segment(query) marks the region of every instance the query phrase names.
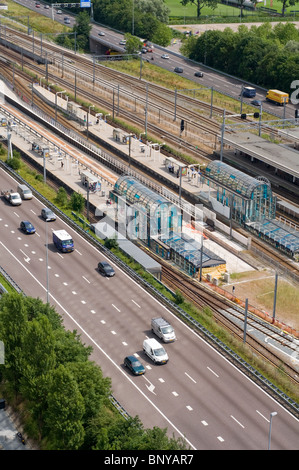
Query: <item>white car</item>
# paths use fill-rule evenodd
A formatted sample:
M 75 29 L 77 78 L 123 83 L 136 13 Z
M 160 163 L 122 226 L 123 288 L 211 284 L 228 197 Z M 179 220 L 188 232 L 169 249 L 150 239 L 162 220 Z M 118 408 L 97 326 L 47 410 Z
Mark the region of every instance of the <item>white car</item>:
M 62 10 L 57 10 L 57 14 L 62 14 Z
M 119 45 L 126 45 L 126 40 L 121 40 L 119 43 Z
M 169 59 L 169 55 L 165 54 L 164 54 L 160 57 L 164 59 Z
M 100 36 L 105 36 L 105 33 L 101 31 L 97 34 Z

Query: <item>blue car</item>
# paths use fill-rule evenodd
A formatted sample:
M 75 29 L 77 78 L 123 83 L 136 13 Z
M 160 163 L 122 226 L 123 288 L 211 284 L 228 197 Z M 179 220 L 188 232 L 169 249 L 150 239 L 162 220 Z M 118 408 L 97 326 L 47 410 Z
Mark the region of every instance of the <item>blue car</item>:
M 21 221 L 20 225 L 20 229 L 27 234 L 31 234 L 35 233 L 35 228 L 32 224 L 31 222 L 27 221 Z
M 124 361 L 124 365 L 129 368 L 134 375 L 141 375 L 145 373 L 145 369 L 143 365 L 141 363 L 134 355 L 125 357 Z

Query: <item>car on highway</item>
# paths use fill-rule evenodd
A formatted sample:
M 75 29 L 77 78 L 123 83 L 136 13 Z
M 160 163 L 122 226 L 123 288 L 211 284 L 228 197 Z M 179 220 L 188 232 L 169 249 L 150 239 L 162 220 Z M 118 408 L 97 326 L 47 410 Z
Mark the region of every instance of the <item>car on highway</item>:
M 45 5 L 44 8 L 45 9 L 49 9 L 50 8 L 49 5 Z
M 262 101 L 260 100 L 252 100 L 251 103 L 252 105 L 257 106 L 261 106 L 262 105 Z
M 27 234 L 31 234 L 35 233 L 35 228 L 32 223 L 26 220 L 22 221 L 21 221 L 20 225 L 20 229 L 25 233 Z
M 64 20 L 65 24 L 70 24 L 70 18 L 68 17 L 64 17 Z
M 169 59 L 169 55 L 168 54 L 164 54 L 160 57 L 163 59 Z
M 100 36 L 105 36 L 105 33 L 102 31 L 101 31 L 97 34 Z
M 113 268 L 109 263 L 105 261 L 102 261 L 98 263 L 98 270 L 100 273 L 101 274 L 107 277 L 111 277 L 115 275 L 115 272 Z
M 125 367 L 126 367 L 135 375 L 141 375 L 145 373 L 145 369 L 143 365 L 141 363 L 135 356 L 131 355 L 125 357 L 124 362 Z
M 198 71 L 194 73 L 194 76 L 199 77 L 203 77 L 203 73 L 204 72 Z
M 35 6 L 36 8 L 40 8 L 40 3 L 36 3 Z
M 57 10 L 57 12 L 56 13 L 60 15 L 61 13 L 62 15 L 62 10 Z
M 119 45 L 126 45 L 126 40 L 121 40 L 119 43 Z
M 175 67 L 174 72 L 179 73 L 183 73 L 183 68 L 179 67 Z
M 41 214 L 42 218 L 48 222 L 49 221 L 54 221 L 56 220 L 56 216 L 52 210 L 48 208 L 44 208 L 41 210 Z
M 146 52 L 147 54 L 148 50 L 146 47 L 142 47 L 141 52 L 145 54 Z

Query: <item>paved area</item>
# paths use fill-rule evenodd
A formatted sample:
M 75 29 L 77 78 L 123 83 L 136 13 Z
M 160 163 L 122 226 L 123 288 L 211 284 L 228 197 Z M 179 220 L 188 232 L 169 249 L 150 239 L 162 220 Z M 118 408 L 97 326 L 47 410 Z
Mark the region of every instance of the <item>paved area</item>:
M 14 424 L 9 412 L 7 408 L 5 408 L 0 410 L 0 450 L 28 450 L 28 445 L 23 445 L 20 441 L 16 436 L 16 433 L 19 431 Z

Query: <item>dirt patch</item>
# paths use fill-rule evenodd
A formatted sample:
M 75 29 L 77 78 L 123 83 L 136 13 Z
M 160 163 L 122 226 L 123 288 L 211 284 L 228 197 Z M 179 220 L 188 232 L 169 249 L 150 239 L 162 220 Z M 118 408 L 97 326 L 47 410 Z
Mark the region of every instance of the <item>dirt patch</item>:
M 234 288 L 234 295 L 239 299 L 244 301 L 248 298 L 248 304 L 253 306 L 267 313 L 271 317 L 273 316 L 275 284 L 275 272 L 266 269 L 262 271 L 253 271 L 246 273 L 235 274 L 231 277 L 230 284 L 221 285 L 225 290 L 232 293 Z M 299 286 L 294 284 L 282 277 L 278 275 L 275 314 L 275 319 L 299 331 Z

